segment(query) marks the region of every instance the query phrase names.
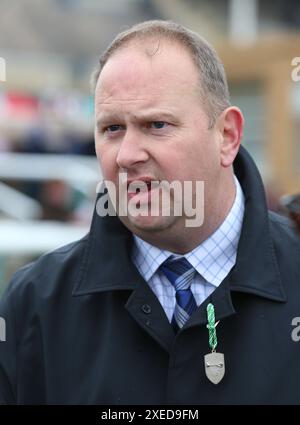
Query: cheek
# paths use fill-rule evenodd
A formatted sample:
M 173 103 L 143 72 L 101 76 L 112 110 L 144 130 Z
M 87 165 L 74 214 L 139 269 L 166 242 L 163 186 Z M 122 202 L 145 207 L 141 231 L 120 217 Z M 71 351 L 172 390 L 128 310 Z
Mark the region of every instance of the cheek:
M 116 155 L 112 149 L 96 143 L 96 147 L 95 148 L 98 161 L 100 165 L 103 176 L 104 179 L 109 180 L 114 180 L 115 177 L 117 173 L 116 159 Z
M 203 143 L 210 143 L 210 140 L 202 140 L 196 139 L 195 142 L 186 147 L 186 148 L 177 159 L 176 164 L 174 160 L 173 172 L 177 174 L 178 180 L 193 181 L 206 181 L 211 179 L 211 177 L 214 173 L 214 171 L 217 167 L 217 158 L 216 154 L 210 146 L 206 147 Z

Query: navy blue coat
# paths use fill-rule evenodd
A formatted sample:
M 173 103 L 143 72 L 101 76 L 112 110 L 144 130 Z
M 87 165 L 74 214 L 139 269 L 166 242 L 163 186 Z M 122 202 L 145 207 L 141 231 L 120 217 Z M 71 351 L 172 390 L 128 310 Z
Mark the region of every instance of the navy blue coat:
M 16 273 L 0 302 L 0 316 L 6 319 L 6 342 L 0 342 L 0 402 L 24 404 L 231 404 L 261 404 L 300 403 L 300 340 L 300 327 L 298 332 L 293 319 L 300 316 L 300 240 L 287 220 L 267 212 L 263 186 L 255 165 L 245 150 L 241 149 L 235 162 L 235 171 L 245 194 L 246 206 L 236 265 L 227 277 L 213 293 L 195 312 L 182 330 L 176 336 L 157 298 L 135 268 L 130 259 L 132 236 L 116 217 L 101 218 L 94 214 L 90 232 L 85 238 L 46 255 Z M 218 350 L 225 354 L 226 370 L 224 379 L 216 386 L 205 377 L 203 356 L 209 352 L 206 324 L 206 306 L 209 301 L 215 305 L 218 337 Z

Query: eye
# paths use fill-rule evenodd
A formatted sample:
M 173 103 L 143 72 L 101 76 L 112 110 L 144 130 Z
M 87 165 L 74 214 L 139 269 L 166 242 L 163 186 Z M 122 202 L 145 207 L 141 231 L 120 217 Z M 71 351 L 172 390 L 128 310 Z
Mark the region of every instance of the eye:
M 154 121 L 150 123 L 150 128 L 157 129 L 162 129 L 166 127 L 169 124 L 163 121 Z
M 117 124 L 115 124 L 113 125 L 107 126 L 104 130 L 104 132 L 113 133 L 118 131 L 124 128 L 125 127 Z

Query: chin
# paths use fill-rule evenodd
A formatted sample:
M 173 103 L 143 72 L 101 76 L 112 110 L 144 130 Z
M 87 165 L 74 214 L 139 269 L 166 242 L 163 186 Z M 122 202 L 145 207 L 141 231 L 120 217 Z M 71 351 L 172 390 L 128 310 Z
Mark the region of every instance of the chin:
M 178 217 L 172 217 L 158 216 L 154 217 L 149 215 L 150 216 L 139 216 L 135 217 L 129 216 L 127 218 L 127 224 L 123 223 L 134 233 L 139 232 L 159 232 L 168 229 L 173 226 L 175 222 Z

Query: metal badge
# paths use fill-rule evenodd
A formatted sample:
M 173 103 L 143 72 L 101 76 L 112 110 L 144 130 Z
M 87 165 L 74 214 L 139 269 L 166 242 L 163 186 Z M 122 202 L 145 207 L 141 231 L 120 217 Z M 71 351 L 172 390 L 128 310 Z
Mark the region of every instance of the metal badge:
M 213 352 L 204 356 L 205 368 L 206 375 L 209 380 L 214 384 L 218 384 L 223 378 L 225 373 L 225 364 L 224 355 L 221 353 Z

